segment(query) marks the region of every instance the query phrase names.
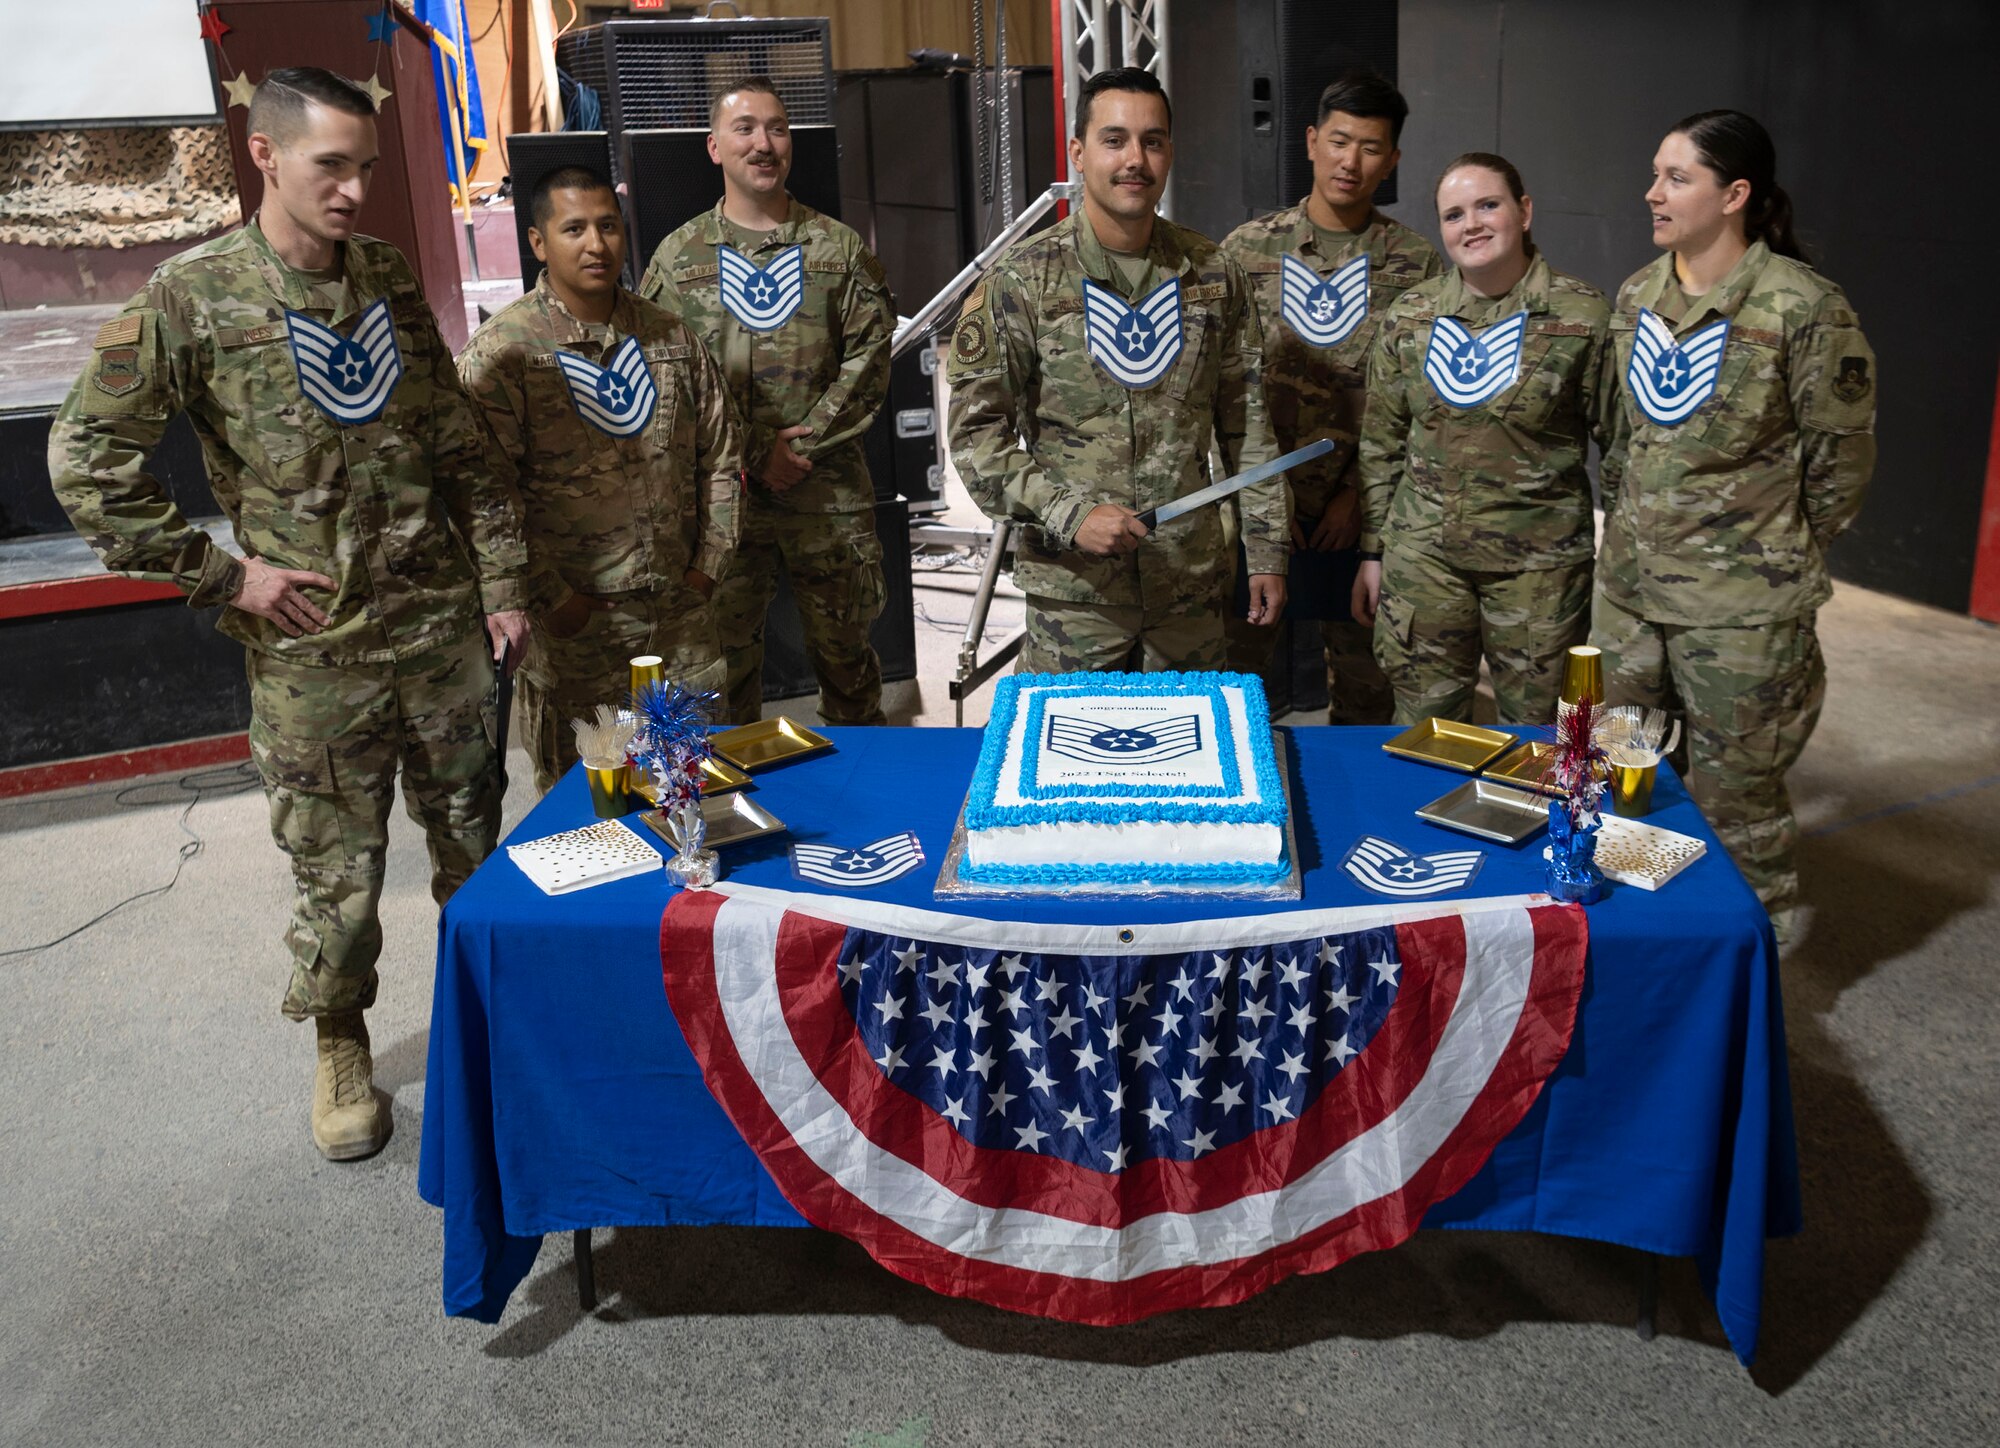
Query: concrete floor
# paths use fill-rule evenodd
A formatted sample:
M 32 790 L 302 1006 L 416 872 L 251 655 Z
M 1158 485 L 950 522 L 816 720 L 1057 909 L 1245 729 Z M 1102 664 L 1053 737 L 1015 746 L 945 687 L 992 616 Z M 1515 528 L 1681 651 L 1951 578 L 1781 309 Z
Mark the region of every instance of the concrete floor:
M 438 1305 L 441 1222 L 415 1191 L 434 927 L 416 832 L 398 816 L 387 899 L 383 997 L 372 1023 L 398 1133 L 376 1160 L 337 1167 L 317 1158 L 306 1132 L 312 1038 L 277 1015 L 289 880 L 266 835 L 261 795 L 236 771 L 0 803 L 0 951 L 60 936 L 128 893 L 164 882 L 196 836 L 178 883 L 49 950 L 0 957 L 0 1441 L 30 1443 L 439 1442 L 922 1445 L 1427 1441 L 1431 1443 L 1989 1443 L 2000 1437 L 1992 1366 L 2000 1360 L 1996 1012 L 1994 865 L 2000 857 L 2000 634 L 1969 621 L 1845 588 L 1822 616 L 1833 687 L 1824 721 L 1796 776 L 1811 920 L 1783 965 L 1809 1228 L 1771 1251 L 1762 1357 L 1752 1373 L 1735 1365 L 1686 1264 L 1669 1265 L 1658 1341 L 1642 1345 L 1631 1330 L 1635 1259 L 1622 1248 L 1550 1238 L 1436 1233 L 1239 1305 L 1099 1332 L 1046 1324 L 931 1295 L 881 1272 L 853 1245 L 810 1232 L 683 1229 L 600 1233 L 600 1311 L 578 1314 L 567 1250 L 553 1242 L 497 1327 L 444 1319 Z M 950 722 L 946 687 L 973 579 L 962 569 L 919 578 L 922 678 L 892 699 L 899 722 Z M 528 805 L 517 755 L 509 822 Z

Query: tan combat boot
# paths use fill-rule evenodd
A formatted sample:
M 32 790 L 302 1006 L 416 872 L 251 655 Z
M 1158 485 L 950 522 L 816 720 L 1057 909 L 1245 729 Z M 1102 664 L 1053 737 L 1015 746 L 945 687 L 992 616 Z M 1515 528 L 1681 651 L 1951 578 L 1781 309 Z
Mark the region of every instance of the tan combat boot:
M 350 1160 L 374 1155 L 385 1145 L 391 1130 L 390 1114 L 382 1109 L 373 1087 L 370 1043 L 362 1011 L 354 1010 L 315 1017 L 318 1056 L 311 1121 L 313 1138 L 320 1152 L 330 1160 Z

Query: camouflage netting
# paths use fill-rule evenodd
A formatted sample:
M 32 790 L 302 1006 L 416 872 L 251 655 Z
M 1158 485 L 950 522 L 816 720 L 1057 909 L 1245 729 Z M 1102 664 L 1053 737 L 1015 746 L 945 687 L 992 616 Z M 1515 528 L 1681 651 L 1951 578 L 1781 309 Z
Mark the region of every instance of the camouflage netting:
M 212 125 L 0 132 L 0 243 L 47 246 L 120 248 L 139 244 L 201 238 L 239 223 L 241 216 L 224 127 Z

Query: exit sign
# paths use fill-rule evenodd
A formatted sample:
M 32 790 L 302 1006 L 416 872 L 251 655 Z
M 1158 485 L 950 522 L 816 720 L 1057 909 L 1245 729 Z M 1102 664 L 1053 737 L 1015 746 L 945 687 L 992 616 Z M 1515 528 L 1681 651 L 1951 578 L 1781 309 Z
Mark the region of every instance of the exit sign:
M 667 0 L 629 0 L 630 8 L 634 10 L 653 10 L 666 8 Z

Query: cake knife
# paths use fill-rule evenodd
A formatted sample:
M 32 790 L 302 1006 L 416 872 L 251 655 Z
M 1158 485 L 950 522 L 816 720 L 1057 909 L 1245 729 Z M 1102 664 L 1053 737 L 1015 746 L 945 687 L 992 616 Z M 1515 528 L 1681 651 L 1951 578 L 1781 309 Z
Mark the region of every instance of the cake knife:
M 1138 513 L 1136 518 L 1149 532 L 1181 515 L 1214 502 L 1332 451 L 1335 443 L 1330 439 L 1321 439 L 1308 445 L 1270 460 L 1166 504 Z

